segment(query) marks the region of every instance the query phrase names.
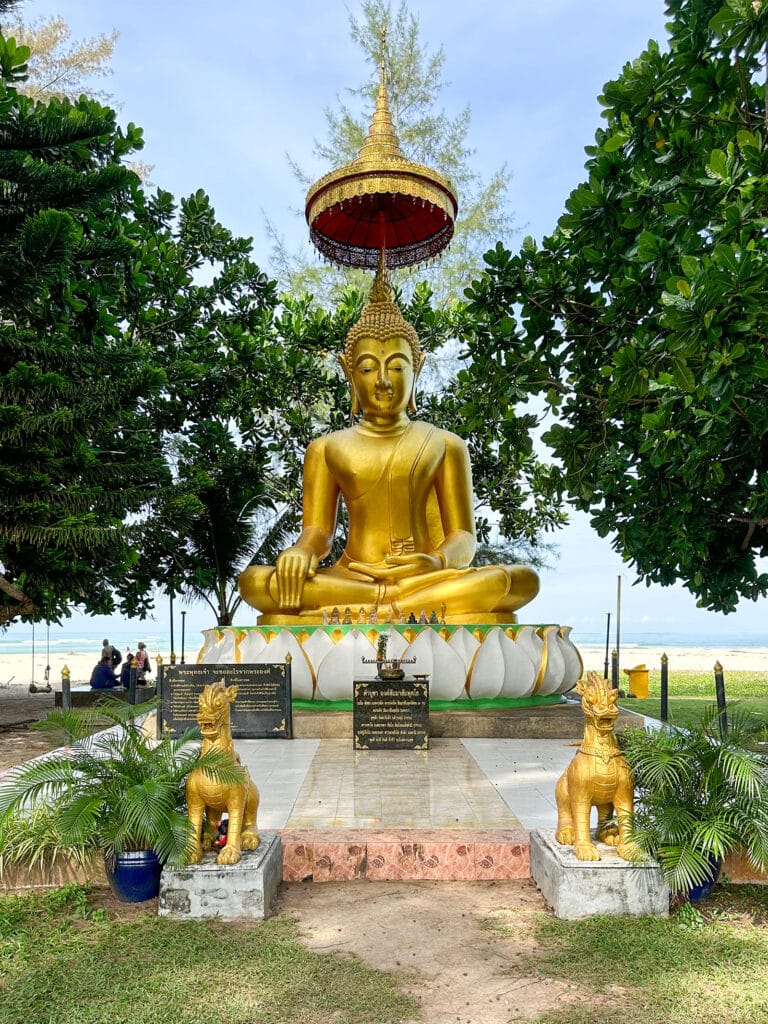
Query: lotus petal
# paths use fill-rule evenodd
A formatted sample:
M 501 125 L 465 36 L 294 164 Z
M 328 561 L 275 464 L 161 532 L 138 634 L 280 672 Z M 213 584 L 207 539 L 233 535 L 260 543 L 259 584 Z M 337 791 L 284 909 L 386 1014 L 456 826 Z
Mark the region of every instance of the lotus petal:
M 222 629 L 205 630 L 206 634 L 210 633 L 214 634 L 215 640 L 214 644 L 206 649 L 202 663 L 207 664 L 233 664 L 237 662 L 236 651 L 236 644 L 240 630 L 236 628 L 227 627 Z
M 208 659 L 209 655 L 214 649 L 219 637 L 220 630 L 214 628 L 210 628 L 202 631 L 204 640 L 203 645 L 197 655 L 196 663 L 208 663 Z
M 291 670 L 292 692 L 293 698 L 312 699 L 314 686 L 312 674 L 309 663 L 302 650 L 295 636 L 287 629 L 278 630 L 276 634 L 263 650 L 252 659 L 252 663 L 259 664 L 280 664 L 285 662 L 287 654 L 291 656 Z
M 465 688 L 466 672 L 462 659 L 438 633 L 431 629 L 424 629 L 408 647 L 404 655 L 405 659 L 416 658 L 415 664 L 406 666 L 407 674 L 429 674 L 430 699 L 455 700 L 460 697 Z
M 486 635 L 475 656 L 468 675 L 468 687 L 470 699 L 494 698 L 500 695 L 504 682 L 506 669 L 504 655 L 502 651 L 500 639 L 503 634 L 499 627 L 494 627 Z
M 550 625 L 543 629 L 543 639 L 546 649 L 546 671 L 536 695 L 543 696 L 559 693 L 564 682 L 565 670 L 565 660 L 557 641 L 557 634 L 558 626 Z
M 251 628 L 243 631 L 244 634 L 237 647 L 240 662 L 245 664 L 252 663 L 257 657 L 267 646 L 267 642 L 262 632 L 257 628 Z
M 544 674 L 542 670 L 542 661 L 544 650 L 544 642 L 536 631 L 536 627 L 529 625 L 525 625 L 518 628 L 515 635 L 515 642 L 528 656 L 532 662 L 536 671 L 536 676 L 534 684 L 533 695 L 539 695 L 539 686 Z
M 565 664 L 565 669 L 563 681 L 560 692 L 565 692 L 573 687 L 583 674 L 583 662 L 580 654 L 570 637 L 572 626 L 561 626 L 558 632 L 558 644 L 563 655 Z
M 513 698 L 526 697 L 532 694 L 538 673 L 538 666 L 534 664 L 528 651 L 505 633 L 501 632 L 499 641 L 505 665 L 505 674 L 500 696 Z
M 480 643 L 474 635 L 468 630 L 462 626 L 454 631 L 448 642 L 449 646 L 461 657 L 466 671 L 468 670 L 480 645 Z
M 376 651 L 365 635 L 359 630 L 351 630 L 324 657 L 317 674 L 317 698 L 329 700 L 352 699 L 352 680 L 371 680 L 377 678 L 375 659 Z M 363 657 L 370 663 L 363 663 Z
M 316 680 L 320 665 L 325 657 L 335 646 L 331 638 L 324 629 L 313 629 L 308 638 L 301 642 L 301 646 L 305 656 L 309 662 Z

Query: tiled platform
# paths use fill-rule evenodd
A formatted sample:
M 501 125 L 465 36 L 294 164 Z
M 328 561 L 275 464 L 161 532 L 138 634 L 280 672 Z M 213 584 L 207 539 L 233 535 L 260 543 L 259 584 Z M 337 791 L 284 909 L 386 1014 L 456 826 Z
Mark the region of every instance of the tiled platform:
M 567 740 L 458 739 L 432 738 L 429 751 L 355 751 L 349 740 L 317 739 L 237 741 L 237 748 L 261 792 L 259 827 L 282 832 L 285 881 L 314 881 L 422 879 L 462 880 L 528 877 L 528 830 L 555 827 L 554 785 L 575 752 Z

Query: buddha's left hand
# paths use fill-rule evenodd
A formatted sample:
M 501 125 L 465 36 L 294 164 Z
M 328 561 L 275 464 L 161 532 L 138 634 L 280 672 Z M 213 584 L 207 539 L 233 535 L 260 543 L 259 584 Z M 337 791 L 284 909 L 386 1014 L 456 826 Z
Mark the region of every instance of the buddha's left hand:
M 391 555 L 387 556 L 384 564 L 372 565 L 368 563 L 350 562 L 348 568 L 353 571 L 366 575 L 377 581 L 386 582 L 394 582 L 440 570 L 446 566 L 439 554 L 431 554 L 424 552 L 418 552 L 404 555 Z

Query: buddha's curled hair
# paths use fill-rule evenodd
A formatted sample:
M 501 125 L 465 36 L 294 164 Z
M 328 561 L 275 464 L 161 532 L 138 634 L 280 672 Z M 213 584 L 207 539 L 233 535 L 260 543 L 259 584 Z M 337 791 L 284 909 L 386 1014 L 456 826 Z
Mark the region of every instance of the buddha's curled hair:
M 354 350 L 359 341 L 366 337 L 382 343 L 394 337 L 402 337 L 411 347 L 413 366 L 418 368 L 421 352 L 418 336 L 414 328 L 404 317 L 394 301 L 386 267 L 380 262 L 370 293 L 368 301 L 360 317 L 347 334 L 344 351 L 345 358 L 351 367 Z

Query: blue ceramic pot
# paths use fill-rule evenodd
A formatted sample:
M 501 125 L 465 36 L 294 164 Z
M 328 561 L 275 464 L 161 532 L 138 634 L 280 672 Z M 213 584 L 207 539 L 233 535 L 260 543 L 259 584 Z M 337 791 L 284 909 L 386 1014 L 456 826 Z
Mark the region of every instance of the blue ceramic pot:
M 706 880 L 699 885 L 692 887 L 689 891 L 688 898 L 691 903 L 703 901 L 711 896 L 718 878 L 720 867 L 720 860 L 710 853 L 707 857 L 709 863 L 710 871 Z
M 115 855 L 114 863 L 110 864 L 110 859 L 106 858 L 106 873 L 112 891 L 118 900 L 125 902 L 141 902 L 157 897 L 162 866 L 154 850 L 120 852 Z

